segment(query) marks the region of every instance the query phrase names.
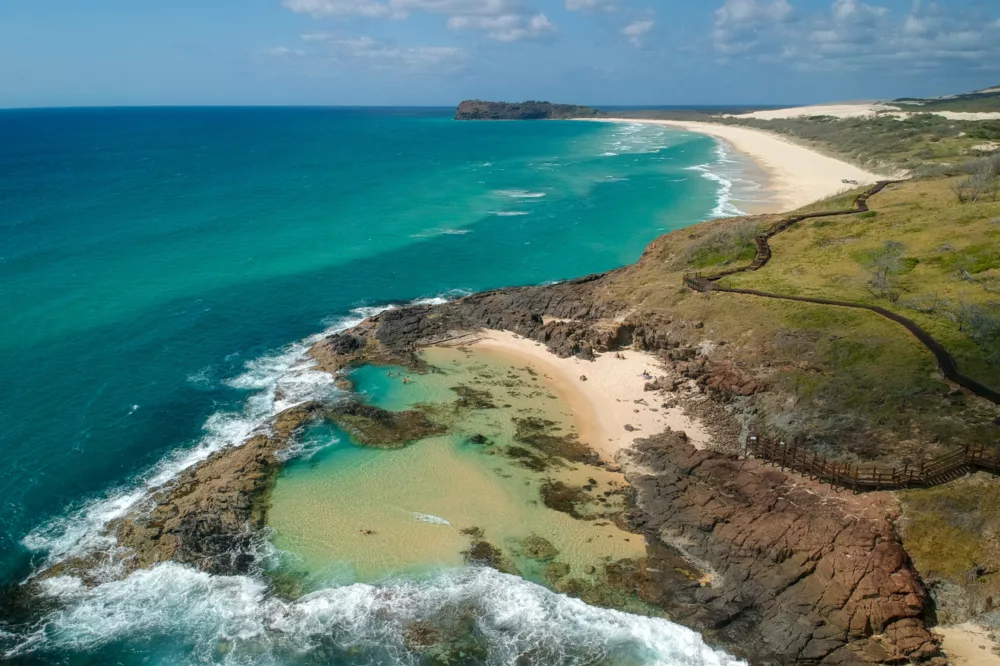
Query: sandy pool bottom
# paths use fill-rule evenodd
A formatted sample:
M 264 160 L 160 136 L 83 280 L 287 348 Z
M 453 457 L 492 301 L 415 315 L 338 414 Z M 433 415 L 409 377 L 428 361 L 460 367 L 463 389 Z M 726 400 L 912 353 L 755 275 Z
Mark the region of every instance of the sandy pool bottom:
M 567 576 L 584 579 L 600 575 L 609 562 L 645 556 L 644 537 L 619 529 L 613 520 L 623 507 L 624 478 L 601 467 L 554 457 L 524 441 L 525 424 L 545 424 L 545 433 L 572 441 L 577 435 L 576 421 L 542 375 L 503 356 L 482 349 L 438 347 L 422 352 L 431 371 L 417 375 L 402 368 L 366 366 L 350 374 L 356 391 L 373 405 L 396 411 L 421 406 L 448 428 L 447 434 L 418 441 L 400 450 L 377 450 L 356 446 L 332 425 L 317 426 L 304 434 L 306 450 L 316 451 L 311 457 L 294 461 L 285 468 L 273 492 L 269 520 L 275 535 L 273 540 L 316 585 L 378 581 L 397 574 L 411 574 L 464 565 L 470 545 L 479 539 L 491 543 L 525 578 L 551 584 Z M 573 490 L 573 515 L 545 506 L 541 488 L 553 482 Z M 455 387 L 463 387 L 492 406 L 461 404 Z M 542 537 L 550 548 L 533 537 Z

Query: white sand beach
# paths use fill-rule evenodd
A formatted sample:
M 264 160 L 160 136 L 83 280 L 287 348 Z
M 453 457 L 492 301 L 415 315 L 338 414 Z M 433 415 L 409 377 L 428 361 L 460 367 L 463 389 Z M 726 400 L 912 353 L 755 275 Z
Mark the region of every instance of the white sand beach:
M 646 371 L 654 378 L 668 375 L 653 355 L 632 351 L 622 351 L 623 359 L 616 358 L 614 353 L 604 353 L 594 361 L 556 357 L 543 344 L 503 331 L 482 331 L 477 337 L 476 346 L 513 361 L 530 366 L 549 381 L 558 398 L 573 411 L 581 438 L 606 460 L 612 461 L 619 450 L 632 444 L 633 440 L 662 432 L 667 428 L 685 431 L 696 447 L 702 448 L 708 444 L 710 435 L 698 421 L 685 415 L 679 407 L 664 409 L 659 394 L 643 390 L 648 380 L 641 376 Z M 633 427 L 633 431 L 625 430 L 626 425 Z
M 990 639 L 987 631 L 981 627 L 972 623 L 967 624 L 934 627 L 933 631 L 942 637 L 942 648 L 952 666 L 1000 666 L 1000 656 L 992 650 L 998 646 Z
M 843 181 L 853 181 L 860 185 L 870 184 L 887 176 L 874 173 L 792 142 L 779 135 L 752 128 L 701 122 L 635 119 L 600 119 L 604 122 L 624 122 L 666 125 L 712 136 L 725 142 L 760 166 L 768 175 L 769 181 L 764 187 L 775 199 L 771 202 L 762 202 L 752 213 L 777 213 L 796 209 L 856 187 Z

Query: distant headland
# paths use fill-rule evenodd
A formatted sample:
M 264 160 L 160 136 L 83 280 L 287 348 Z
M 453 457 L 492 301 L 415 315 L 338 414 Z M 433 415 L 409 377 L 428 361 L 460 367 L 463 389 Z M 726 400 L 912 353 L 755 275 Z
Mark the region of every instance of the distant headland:
M 455 120 L 528 120 L 593 118 L 607 116 L 604 112 L 590 107 L 564 104 L 557 104 L 541 101 L 528 101 L 520 103 L 493 102 L 478 100 L 467 100 L 460 103 L 455 116 Z

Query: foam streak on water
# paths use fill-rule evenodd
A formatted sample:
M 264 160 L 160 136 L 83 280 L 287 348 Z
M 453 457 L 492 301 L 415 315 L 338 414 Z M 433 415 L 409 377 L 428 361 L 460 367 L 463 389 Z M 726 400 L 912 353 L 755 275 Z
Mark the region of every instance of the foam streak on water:
M 178 449 L 127 485 L 119 487 L 31 531 L 22 541 L 28 549 L 46 554 L 45 566 L 98 551 L 106 551 L 114 546 L 114 539 L 104 535 L 104 528 L 110 522 L 140 507 L 152 491 L 221 449 L 244 443 L 267 424 L 268 420 L 282 411 L 308 401 L 330 397 L 336 393 L 333 375 L 315 370 L 315 362 L 306 355 L 309 348 L 324 337 L 356 325 L 365 319 L 395 306 L 361 307 L 351 311 L 351 316 L 333 319 L 325 331 L 248 362 L 244 373 L 225 382 L 228 386 L 252 392 L 240 411 L 214 413 L 203 424 L 204 435 L 194 446 Z M 286 455 L 314 455 L 321 447 L 312 446 L 290 451 Z M 417 300 L 413 303 L 433 305 L 447 302 L 445 296 Z
M 165 646 L 178 643 L 191 648 L 186 663 L 221 662 L 229 664 L 279 664 L 283 663 L 416 664 L 420 654 L 407 648 L 407 632 L 417 621 L 429 626 L 448 626 L 448 618 L 472 616 L 485 653 L 484 664 L 544 663 L 551 666 L 602 663 L 684 666 L 736 666 L 744 663 L 708 647 L 697 633 L 662 619 L 642 617 L 594 607 L 515 577 L 486 568 L 442 571 L 426 578 L 398 578 L 377 586 L 358 584 L 320 590 L 291 603 L 268 597 L 264 584 L 255 578 L 214 576 L 170 562 L 88 590 L 65 576 L 46 582 L 47 593 L 66 602 L 66 607 L 47 618 L 44 626 L 6 654 L 90 651 L 120 640 L 149 640 Z M 531 654 L 532 661 L 517 661 Z
M 717 160 L 713 163 L 688 167 L 688 170 L 699 172 L 705 178 L 719 185 L 716 207 L 711 211 L 712 218 L 732 217 L 746 215 L 735 203 L 737 188 L 746 193 L 761 189 L 760 185 L 742 176 L 742 163 L 732 155 L 723 142 L 717 140 L 715 151 Z

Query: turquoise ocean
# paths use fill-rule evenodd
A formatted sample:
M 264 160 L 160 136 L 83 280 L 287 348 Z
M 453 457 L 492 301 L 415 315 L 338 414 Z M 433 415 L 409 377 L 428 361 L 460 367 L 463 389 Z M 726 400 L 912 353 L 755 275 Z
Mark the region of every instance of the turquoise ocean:
M 740 191 L 752 192 L 747 167 L 708 137 L 662 127 L 590 122 L 452 122 L 450 109 L 174 109 L 0 110 L 0 452 L 0 583 L 10 590 L 40 567 L 100 547 L 100 529 L 155 486 L 221 447 L 237 445 L 275 412 L 277 386 L 286 404 L 332 391 L 329 380 L 309 371 L 301 352 L 322 332 L 342 328 L 383 307 L 425 299 L 446 299 L 486 288 L 557 281 L 635 262 L 651 239 L 667 231 L 737 211 Z M 68 577 L 51 586 L 52 605 L 41 621 L 26 625 L 0 617 L 0 661 L 57 664 L 315 663 L 372 664 L 410 663 L 399 650 L 391 610 L 419 615 L 419 608 L 476 597 L 489 605 L 478 629 L 495 639 L 495 664 L 511 663 L 538 642 L 554 650 L 554 663 L 723 664 L 727 656 L 697 649 L 697 635 L 667 622 L 595 608 L 490 570 L 454 570 L 427 579 L 332 587 L 291 603 L 273 598 L 255 577 L 215 577 L 177 565 L 165 565 L 89 589 Z M 580 646 L 611 661 L 585 661 Z

